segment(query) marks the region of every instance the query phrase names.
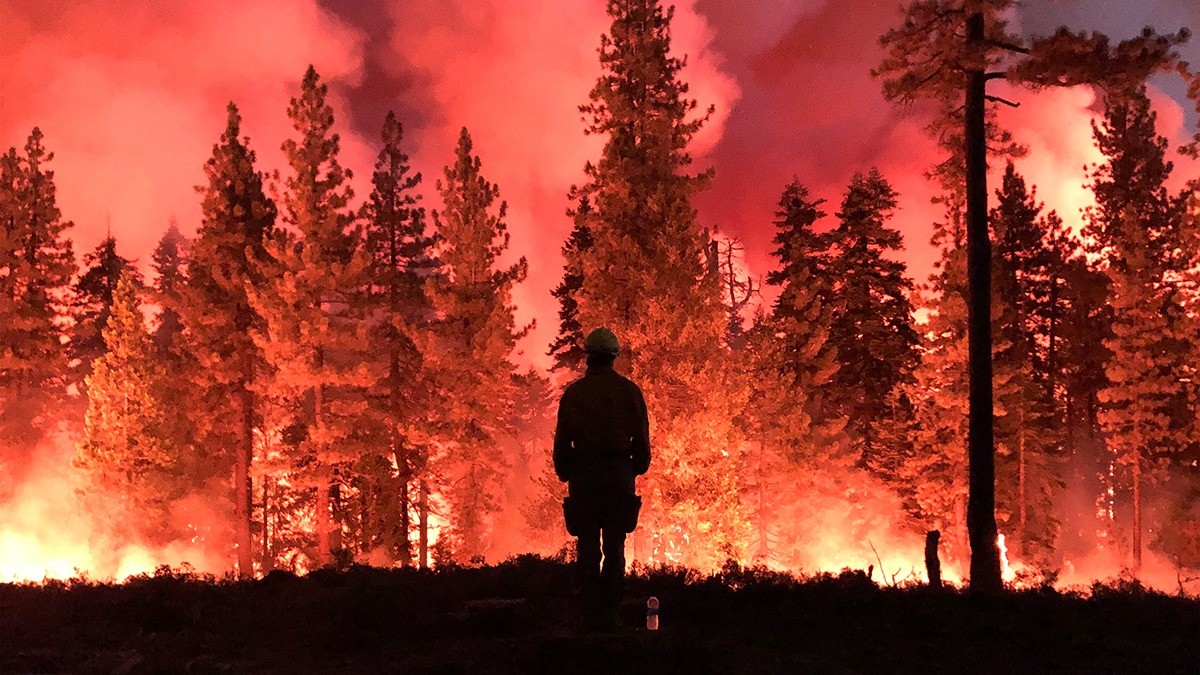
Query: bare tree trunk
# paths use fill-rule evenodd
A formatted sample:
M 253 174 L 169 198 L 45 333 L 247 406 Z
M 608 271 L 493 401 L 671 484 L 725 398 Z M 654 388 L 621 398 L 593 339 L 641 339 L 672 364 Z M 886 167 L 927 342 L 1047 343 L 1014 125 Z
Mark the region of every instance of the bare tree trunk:
M 418 563 L 420 569 L 429 569 L 429 542 L 428 529 L 429 507 L 428 499 L 429 495 L 428 485 L 422 477 L 419 482 L 418 507 L 418 534 L 419 540 Z
M 982 69 L 969 71 L 965 105 L 965 143 L 969 308 L 969 369 L 970 379 L 968 448 L 969 462 L 969 496 L 967 520 L 971 551 L 970 584 L 973 590 L 998 591 L 1002 589 L 1001 569 L 996 541 L 993 406 L 992 375 L 990 250 L 987 214 L 985 96 L 986 76 Z M 967 22 L 967 48 L 970 53 L 982 54 L 986 50 L 984 17 L 978 5 L 973 3 Z
M 262 510 L 263 538 L 262 536 L 262 568 L 264 572 L 268 572 L 274 569 L 274 564 L 273 553 L 271 549 L 271 536 L 272 532 L 269 514 L 270 514 L 270 478 L 264 478 L 263 483 Z
M 409 538 L 411 527 L 411 517 L 410 513 L 411 503 L 409 492 L 410 487 L 411 475 L 405 456 L 398 451 L 393 454 L 398 468 L 397 491 L 399 499 L 399 536 L 395 537 L 395 542 L 399 550 L 399 561 L 403 567 L 410 567 L 413 563 L 412 551 Z
M 318 467 L 318 477 L 316 484 L 315 521 L 317 532 L 317 567 L 324 567 L 329 564 L 332 552 L 330 537 L 331 524 L 330 499 L 331 478 L 330 473 L 324 466 L 324 457 L 317 456 L 315 460 Z M 314 423 L 316 427 L 320 428 L 323 416 L 324 401 L 322 385 L 318 384 L 314 389 Z M 319 369 L 323 363 L 322 353 L 318 348 L 317 355 L 317 365 Z M 316 451 L 321 454 L 322 449 Z
M 1022 408 L 1020 415 L 1018 434 L 1018 514 L 1017 549 L 1014 553 L 1024 556 L 1026 545 L 1027 506 L 1026 495 L 1026 445 L 1025 412 Z
M 769 550 L 764 512 L 765 508 L 765 497 L 763 484 L 765 477 L 765 443 L 760 442 L 759 457 L 759 478 L 757 488 L 757 495 L 758 503 L 757 512 L 759 543 L 759 553 L 764 563 L 769 559 Z
M 1142 563 L 1142 529 L 1141 506 L 1141 496 L 1140 492 L 1141 484 L 1140 454 L 1135 456 L 1132 469 L 1133 517 L 1133 565 L 1135 574 L 1140 571 Z
M 938 555 L 938 550 L 940 535 L 939 530 L 932 530 L 927 532 L 924 552 L 928 578 L 930 587 L 935 588 L 942 588 L 942 583 L 940 561 Z
M 253 563 L 251 525 L 252 511 L 252 482 L 250 471 L 253 448 L 253 395 L 244 382 L 238 396 L 241 409 L 241 425 L 237 447 L 235 451 L 234 484 L 235 491 L 234 498 L 238 575 L 241 579 L 253 576 Z
M 376 530 L 373 505 L 377 494 L 374 489 L 374 483 L 371 477 L 364 476 L 360 480 L 359 504 L 360 518 L 360 530 L 358 539 L 360 555 L 367 555 L 373 547 Z

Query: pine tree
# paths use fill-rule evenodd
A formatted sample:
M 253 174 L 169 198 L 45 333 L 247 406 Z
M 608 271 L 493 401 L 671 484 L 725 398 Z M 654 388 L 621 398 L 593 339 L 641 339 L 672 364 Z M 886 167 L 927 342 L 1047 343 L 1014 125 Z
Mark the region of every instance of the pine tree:
M 326 100 L 327 88 L 311 65 L 303 78 L 300 95 L 292 99 L 287 113 L 299 138 L 286 141 L 282 147 L 291 168 L 283 197 L 284 221 L 291 229 L 278 231 L 268 244 L 270 283 L 250 292 L 252 305 L 265 320 L 254 336 L 270 367 L 271 379 L 262 386 L 288 420 L 298 442 L 291 452 L 294 483 L 311 495 L 316 541 L 311 558 L 322 567 L 351 549 L 343 541 L 343 489 L 350 489 L 356 464 L 367 454 L 363 398 L 371 379 L 366 363 L 368 349 L 365 295 L 369 260 L 348 205 L 353 193 L 347 181 L 352 175 L 339 164 L 339 136 L 331 131 L 335 117 Z
M 111 524 L 134 527 L 136 534 L 150 541 L 170 540 L 169 524 L 170 502 L 175 497 L 174 462 L 176 455 L 165 439 L 169 435 L 161 397 L 166 373 L 157 360 L 158 354 L 140 308 L 140 280 L 128 270 L 121 274 L 114 292 L 112 307 L 103 331 L 105 352 L 93 362 L 92 374 L 87 377 L 88 403 L 85 419 L 85 439 L 79 449 L 76 466 L 88 473 L 89 482 L 81 496 L 91 513 L 104 513 Z
M 424 208 L 419 206 L 421 173 L 412 171 L 408 156 L 400 149 L 404 129 L 390 111 L 383 122 L 381 149 L 372 180 L 374 188 L 360 214 L 365 223 L 365 247 L 371 262 L 369 274 L 373 349 L 382 359 L 372 395 L 374 410 L 385 435 L 388 455 L 387 470 L 394 463 L 398 476 L 393 488 L 395 500 L 384 499 L 378 506 L 380 520 L 394 522 L 394 535 L 384 542 L 403 566 L 413 563 L 413 551 L 410 543 L 412 499 L 415 486 L 419 501 L 428 499 L 429 482 L 424 470 L 428 462 L 428 448 L 416 440 L 429 418 L 428 411 L 433 402 L 432 383 L 418 343 L 429 330 L 433 309 L 425 291 L 425 283 L 440 272 L 434 252 L 436 238 L 426 233 Z M 427 547 L 427 542 L 418 542 L 420 547 Z
M 525 279 L 528 265 L 523 257 L 509 266 L 502 262 L 510 240 L 505 219 L 507 204 L 499 200 L 499 188 L 481 174 L 482 165 L 466 127 L 461 130 L 453 162 L 446 166 L 437 186 L 443 206 L 432 214 L 440 240 L 439 254 L 445 274 L 430 280 L 429 291 L 437 318 L 436 335 L 427 348 L 435 374 L 444 430 L 445 455 L 441 460 L 446 495 L 450 503 L 452 555 L 459 562 L 475 561 L 489 552 L 488 521 L 501 507 L 496 497 L 509 464 L 501 448 L 513 434 L 511 411 L 516 369 L 511 360 L 518 341 L 532 326 L 517 329 L 511 297 L 513 287 Z
M 583 259 L 588 255 L 592 239 L 588 224 L 592 211 L 589 198 L 585 195 L 580 198 L 576 207 L 568 211 L 568 215 L 574 220 L 574 226 L 563 249 L 564 273 L 562 281 L 551 293 L 559 303 L 559 332 L 547 353 L 554 358 L 553 368 L 557 370 L 577 371 L 582 367 L 586 356 L 582 346 L 584 338 L 582 325 L 579 318 L 579 305 L 576 296 L 584 284 L 583 273 Z
M 972 586 L 989 592 L 1001 589 L 999 554 L 996 542 L 993 418 L 992 410 L 990 248 L 987 207 L 987 157 L 989 142 L 999 135 L 1007 153 L 1014 149 L 1005 133 L 994 128 L 991 106 L 1009 102 L 987 93 L 987 82 L 998 79 L 1033 88 L 1103 83 L 1110 91 L 1130 90 L 1151 74 L 1174 66 L 1179 58 L 1173 48 L 1188 38 L 1187 30 L 1161 37 L 1148 29 L 1140 36 L 1111 48 L 1108 37 L 1098 33 L 1076 34 L 1062 27 L 1050 37 L 1033 40 L 1027 48 L 1007 28 L 1007 18 L 1015 7 L 1015 0 L 914 0 L 903 9 L 904 21 L 881 38 L 888 55 L 872 74 L 884 77 L 884 94 L 888 99 L 907 103 L 926 98 L 938 105 L 938 114 L 930 128 L 944 145 L 961 148 L 952 152 L 951 168 L 961 156 L 968 247 L 969 309 L 970 419 L 969 432 L 971 496 L 969 510 L 972 555 Z
M 1096 205 L 1089 213 L 1088 233 L 1092 236 L 1111 285 L 1112 335 L 1105 343 L 1112 355 L 1105 369 L 1109 383 L 1100 393 L 1102 423 L 1118 473 L 1119 491 L 1128 486 L 1132 512 L 1131 543 L 1134 569 L 1142 562 L 1143 491 L 1163 479 L 1163 467 L 1187 447 L 1187 430 L 1192 422 L 1187 388 L 1181 381 L 1188 373 L 1188 354 L 1196 338 L 1185 329 L 1189 324 L 1180 285 L 1195 262 L 1184 202 L 1170 196 L 1164 185 L 1173 167 L 1165 158 L 1167 142 L 1155 132 L 1156 119 L 1143 89 L 1128 95 L 1109 98 L 1103 122 L 1094 126 L 1094 136 L 1107 161 L 1092 171 Z
M 726 324 L 718 277 L 705 270 L 705 251 L 712 237 L 697 221 L 691 195 L 707 185 L 712 172 L 688 173 L 692 160 L 686 149 L 712 110 L 694 116 L 697 106 L 679 75 L 684 62 L 671 54 L 670 22 L 673 13 L 652 0 L 614 0 L 608 3 L 612 26 L 600 43 L 601 74 L 583 111 L 589 134 L 602 135 L 606 142 L 599 161 L 585 165 L 586 182 L 571 192 L 573 201 L 587 196 L 591 208 L 584 220 L 592 242 L 582 260 L 582 286 L 574 293 L 580 325 L 586 330 L 603 325 L 613 329 L 623 343 L 617 365 L 644 389 L 650 414 L 655 461 L 644 483 L 647 493 L 640 530 L 634 536 L 634 552 L 645 558 L 713 565 L 741 555 L 749 531 L 739 500 L 737 474 L 739 441 L 730 420 L 738 408 L 723 340 Z
M 1075 255 L 1065 268 L 1060 294 L 1065 300 L 1065 307 L 1055 333 L 1062 339 L 1056 339 L 1051 372 L 1059 372 L 1063 383 L 1061 392 L 1066 446 L 1064 479 L 1067 494 L 1094 496 L 1092 504 L 1071 498 L 1060 503 L 1062 528 L 1058 545 L 1059 552 L 1066 557 L 1086 555 L 1104 543 L 1111 524 L 1107 518 L 1098 518 L 1098 511 L 1110 511 L 1107 479 L 1111 463 L 1106 449 L 1103 430 L 1100 421 L 1100 392 L 1107 384 L 1105 365 L 1111 356 L 1104 344 L 1111 335 L 1113 313 L 1108 301 L 1110 283 L 1106 273 L 1091 266 L 1083 256 Z
M 856 174 L 852 179 L 838 215 L 840 223 L 830 236 L 833 252 L 826 271 L 832 285 L 829 294 L 835 309 L 830 332 L 831 345 L 836 350 L 839 367 L 833 382 L 862 466 L 873 466 L 881 452 L 883 427 L 896 418 L 893 394 L 915 365 L 917 336 L 912 324 L 911 281 L 906 278 L 904 264 L 888 255 L 903 249 L 901 234 L 886 224 L 896 205 L 896 193 L 876 169 L 867 174 Z
M 948 558 L 957 559 L 966 556 L 968 539 L 965 527 L 968 491 L 967 457 L 963 451 L 968 425 L 967 321 L 968 317 L 965 236 L 960 197 L 949 195 L 946 199 L 946 221 L 937 225 L 933 242 L 942 251 L 936 272 L 922 297 L 928 320 L 921 328 L 920 358 L 911 379 L 900 386 L 900 393 L 912 406 L 912 417 L 907 423 L 910 439 L 885 455 L 889 471 L 885 473 L 905 502 L 906 506 L 926 530 L 935 529 L 941 531 Z
M 172 219 L 166 232 L 159 242 L 152 256 L 152 267 L 155 272 L 154 297 L 160 308 L 154 333 L 155 343 L 162 355 L 168 354 L 179 346 L 183 327 L 179 311 L 180 297 L 186 282 L 185 260 L 187 255 L 188 241 L 180 231 L 176 222 Z
M 779 265 L 767 275 L 767 283 L 780 289 L 771 315 L 755 317 L 741 358 L 748 382 L 752 384 L 740 425 L 750 444 L 745 460 L 743 498 L 753 530 L 750 552 L 753 561 L 785 566 L 800 546 L 804 531 L 812 529 L 800 502 L 789 495 L 803 485 L 810 489 L 815 474 L 846 465 L 846 446 L 841 435 L 844 422 L 832 409 L 829 383 L 838 366 L 835 352 L 829 342 L 832 308 L 828 302 L 825 268 L 826 239 L 814 231 L 815 222 L 824 215 L 819 208 L 823 200 L 812 199 L 796 179 L 783 190 L 776 214 L 775 254 Z
M 256 156 L 241 131 L 241 117 L 235 105 L 228 105 L 226 128 L 205 164 L 206 185 L 197 188 L 202 196 L 202 220 L 188 253 L 188 274 L 176 308 L 186 333 L 186 352 L 195 365 L 190 378 L 194 405 L 199 414 L 192 415 L 200 457 L 192 471 L 201 481 L 232 476 L 232 520 L 239 572 L 244 578 L 252 573 L 251 526 L 252 515 L 251 468 L 255 429 L 263 417 L 259 385 L 266 375 L 262 352 L 252 336 L 263 329 L 262 319 L 250 301 L 250 293 L 264 286 L 265 243 L 275 227 L 276 207 L 263 193 L 263 175 L 254 168 Z
M 993 276 L 997 310 L 993 322 L 994 365 L 997 376 L 996 399 L 999 413 L 996 419 L 998 508 L 1007 524 L 1009 554 L 1048 569 L 1058 532 L 1053 506 L 1062 487 L 1061 459 L 1066 445 L 1060 393 L 1064 382 L 1055 357 L 1061 348 L 1061 318 L 1066 308 L 1061 287 L 1074 246 L 1055 212 L 1041 216 L 1042 206 L 1009 162 L 990 219 L 997 248 Z
M 1147 228 L 1131 208 L 1123 220 L 1125 227 L 1120 230 L 1123 266 L 1108 268 L 1113 290 L 1109 301 L 1114 311 L 1113 336 L 1105 343 L 1112 355 L 1105 369 L 1110 384 L 1102 390 L 1100 398 L 1104 407 L 1100 417 L 1114 461 L 1122 472 L 1120 488 L 1129 488 L 1132 511 L 1131 541 L 1134 570 L 1139 569 L 1142 559 L 1144 489 L 1161 480 L 1164 459 L 1179 448 L 1182 440 L 1172 427 L 1172 399 L 1180 394 L 1178 354 L 1174 352 L 1171 330 L 1166 321 L 1168 300 L 1154 278 L 1152 257 L 1157 254 L 1150 244 Z
M 28 448 L 37 438 L 39 428 L 45 428 L 44 414 L 65 399 L 68 363 L 61 342 L 70 281 L 75 272 L 74 256 L 66 234 L 73 224 L 63 219 L 58 207 L 53 171 L 47 168 L 54 155 L 45 149 L 40 130 L 34 127 L 24 147 L 24 155 L 19 155 L 14 147 L 0 157 L 0 268 L 8 271 L 0 279 L 0 442 L 15 442 Z
M 143 283 L 131 261 L 117 254 L 116 241 L 110 234 L 92 252 L 85 255 L 83 261 L 84 271 L 75 283 L 72 304 L 75 322 L 70 341 L 70 351 L 72 358 L 76 360 L 75 377 L 84 380 L 91 372 L 91 364 L 105 352 L 103 331 L 109 319 L 117 283 L 123 273 L 128 269 L 138 284 Z
M 184 333 L 182 306 L 187 283 L 186 264 L 188 243 L 173 218 L 152 255 L 152 267 L 155 273 L 155 282 L 149 293 L 150 300 L 159 307 L 152 334 L 158 362 L 164 376 L 159 398 L 163 412 L 163 433 L 162 442 L 180 454 L 174 460 L 181 478 L 178 488 L 182 490 L 204 491 L 209 473 L 195 451 L 197 416 L 194 408 L 197 361 Z

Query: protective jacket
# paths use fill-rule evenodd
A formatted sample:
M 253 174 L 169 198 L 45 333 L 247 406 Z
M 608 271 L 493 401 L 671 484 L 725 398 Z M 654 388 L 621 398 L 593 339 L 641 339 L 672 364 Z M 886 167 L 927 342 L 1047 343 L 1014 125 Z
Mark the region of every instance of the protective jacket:
M 554 443 L 554 466 L 559 479 L 569 482 L 570 493 L 610 491 L 634 494 L 636 477 L 647 472 L 650 462 L 649 426 L 646 404 L 638 386 L 618 373 L 610 366 L 591 366 L 583 377 L 567 387 L 560 401 Z

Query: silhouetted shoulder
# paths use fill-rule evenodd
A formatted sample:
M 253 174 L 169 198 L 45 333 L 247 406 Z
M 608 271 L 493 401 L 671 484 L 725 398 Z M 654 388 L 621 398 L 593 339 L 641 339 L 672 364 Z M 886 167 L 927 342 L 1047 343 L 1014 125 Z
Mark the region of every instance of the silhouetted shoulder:
M 632 394 L 635 394 L 637 398 L 642 398 L 642 392 L 639 386 L 631 380 L 627 378 L 619 373 L 615 373 L 624 388 Z

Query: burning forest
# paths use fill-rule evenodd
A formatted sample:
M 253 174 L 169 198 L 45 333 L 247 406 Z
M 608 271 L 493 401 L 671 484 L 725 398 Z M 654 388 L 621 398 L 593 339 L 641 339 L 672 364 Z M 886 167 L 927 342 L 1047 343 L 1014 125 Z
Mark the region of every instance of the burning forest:
M 940 531 L 942 576 L 957 586 L 971 579 L 972 545 L 984 531 L 1010 585 L 1070 587 L 1122 576 L 1168 592 L 1200 590 L 1200 136 L 1178 138 L 1179 125 L 1200 115 L 1200 80 L 1185 60 L 1188 31 L 1113 36 L 1060 30 L 1039 38 L 1009 0 L 972 3 L 977 43 L 961 2 L 917 2 L 887 14 L 880 48 L 864 39 L 870 61 L 856 71 L 895 122 L 888 146 L 909 138 L 920 163 L 862 152 L 862 164 L 801 156 L 769 177 L 770 190 L 724 172 L 744 131 L 735 63 L 721 65 L 703 1 L 671 9 L 650 0 L 615 0 L 582 9 L 587 79 L 547 80 L 547 96 L 569 96 L 573 138 L 531 152 L 514 130 L 540 124 L 557 140 L 562 119 L 513 120 L 489 94 L 467 107 L 447 83 L 423 113 L 411 99 L 377 90 L 368 106 L 343 57 L 295 55 L 267 107 L 243 83 L 210 91 L 245 93 L 250 112 L 234 97 L 200 145 L 185 139 L 194 203 L 163 231 L 158 222 L 79 223 L 67 207 L 90 178 L 56 141 L 65 111 L 44 128 L 8 90 L 0 119 L 0 263 L 0 582 L 88 577 L 120 581 L 165 565 L 242 578 L 352 566 L 452 569 L 498 563 L 517 554 L 570 555 L 573 542 L 562 525 L 563 486 L 550 463 L 561 388 L 583 372 L 585 334 L 608 325 L 623 342 L 616 369 L 641 385 L 650 415 L 653 464 L 637 486 L 645 502 L 626 554 L 641 569 L 756 567 L 801 575 L 855 568 L 883 586 L 926 582 L 925 533 Z M 990 395 L 993 529 L 969 531 L 976 454 L 971 456 L 972 290 L 989 283 Z M 1052 176 L 1059 154 L 1020 135 L 1069 96 L 1087 100 L 1068 120 L 1082 172 Z M 36 21 L 82 22 L 93 2 L 13 19 L 17 40 L 1 50 L 19 64 L 54 32 Z M 98 184 L 157 185 L 154 168 L 95 164 Z M 334 11 L 296 1 L 296 22 L 336 23 Z M 173 124 L 173 105 L 146 109 L 146 127 Z M 979 155 L 963 113 L 978 94 Z M 765 138 L 790 135 L 795 115 L 779 114 Z M 571 176 L 555 193 L 535 182 L 540 171 Z M 449 36 L 411 64 L 449 55 L 457 37 Z M 991 273 L 971 259 L 981 223 Z M 788 53 L 782 45 L 752 62 L 765 69 Z M 535 97 L 540 90 L 523 81 L 511 90 Z

